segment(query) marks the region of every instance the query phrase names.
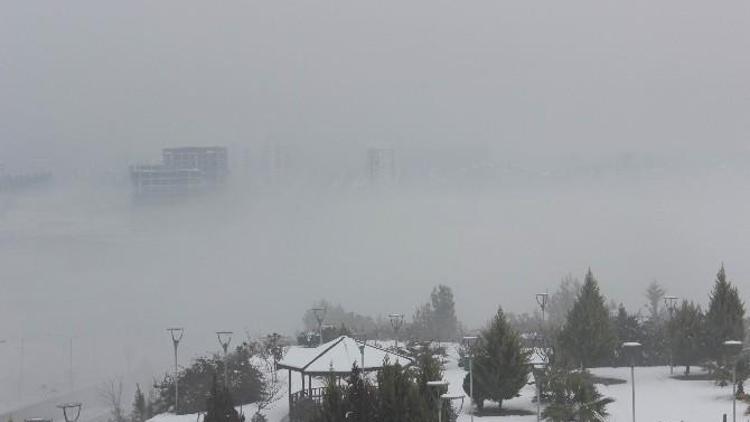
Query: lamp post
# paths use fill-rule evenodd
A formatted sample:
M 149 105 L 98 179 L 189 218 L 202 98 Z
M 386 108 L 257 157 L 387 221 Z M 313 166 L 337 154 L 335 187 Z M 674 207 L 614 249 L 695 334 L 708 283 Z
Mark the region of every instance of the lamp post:
M 736 357 L 732 361 L 732 418 L 733 422 L 736 422 L 736 371 L 737 361 Z M 723 342 L 723 346 L 727 351 L 728 355 L 733 355 L 735 356 L 742 350 L 743 342 L 736 340 L 728 340 Z
M 224 354 L 224 380 L 225 388 L 228 389 L 229 388 L 228 369 L 228 348 L 231 342 L 233 333 L 232 331 L 216 331 L 217 338 L 223 350 Z
M 549 294 L 545 292 L 543 293 L 538 293 L 535 295 L 537 304 L 538 304 L 541 310 L 541 317 L 542 317 L 540 326 L 541 346 L 544 354 L 546 355 L 546 340 L 544 332 L 545 328 L 546 310 L 549 303 Z
M 322 331 L 322 326 L 327 312 L 327 308 L 323 307 L 318 307 L 316 308 L 312 308 L 313 313 L 316 320 L 318 324 L 319 344 L 320 346 L 323 342 Z
M 537 422 L 541 422 L 541 409 L 542 391 L 542 387 L 541 378 L 539 374 L 546 368 L 547 364 L 545 363 L 534 364 L 533 368 L 537 370 L 534 374 L 535 383 L 537 388 Z
M 478 336 L 466 336 L 462 338 L 467 347 L 469 355 L 469 382 L 470 412 L 470 416 L 471 422 L 473 422 L 474 418 L 473 399 L 473 363 L 474 347 L 478 339 Z
M 434 388 L 437 392 L 437 402 L 438 422 L 442 422 L 442 404 L 441 395 L 442 397 L 441 391 L 447 391 L 449 382 L 445 380 L 437 380 L 433 381 L 429 381 L 426 383 L 429 388 Z
M 81 403 L 66 403 L 56 406 L 61 409 L 62 409 L 64 418 L 66 422 L 77 422 L 80 417 L 82 405 Z M 70 414 L 67 412 L 70 411 Z
M 544 323 L 545 319 L 545 314 L 546 308 L 549 302 L 549 294 L 547 293 L 537 293 L 536 296 L 536 300 L 541 309 L 542 315 L 542 323 Z
M 632 400 L 632 421 L 635 422 L 636 420 L 636 416 L 635 403 L 636 399 L 635 394 L 635 380 L 634 373 L 635 361 L 637 354 L 641 349 L 642 346 L 641 343 L 635 342 L 624 342 L 622 345 L 623 349 L 628 351 L 630 355 L 631 369 L 631 378 Z
M 388 315 L 390 320 L 392 327 L 394 331 L 395 343 L 395 347 L 398 351 L 398 341 L 399 337 L 398 335 L 400 330 L 404 323 L 404 314 L 400 313 L 392 313 Z
M 168 328 L 167 330 L 170 334 L 173 342 L 174 352 L 174 387 L 175 391 L 174 396 L 174 409 L 176 415 L 178 412 L 178 399 L 179 395 L 178 380 L 178 346 L 183 336 L 184 332 L 184 328 Z
M 365 365 L 365 351 L 367 340 L 367 338 L 364 334 L 358 335 L 359 339 L 358 348 L 359 348 L 361 359 L 361 370 L 362 392 L 362 407 L 360 411 L 361 413 L 361 420 L 364 421 L 366 417 L 365 412 L 365 408 L 366 406 L 365 401 L 367 393 L 366 388 Z
M 672 320 L 673 316 L 674 309 L 678 300 L 677 296 L 666 296 L 663 298 L 665 306 L 668 310 L 670 322 Z M 670 338 L 669 357 L 670 375 L 673 375 L 674 364 L 673 359 L 673 352 L 672 347 L 671 340 Z

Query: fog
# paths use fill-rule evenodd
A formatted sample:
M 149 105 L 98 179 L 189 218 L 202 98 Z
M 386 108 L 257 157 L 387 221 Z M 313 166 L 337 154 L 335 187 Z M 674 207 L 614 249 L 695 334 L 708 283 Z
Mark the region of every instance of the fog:
M 174 325 L 186 327 L 183 358 L 218 349 L 213 331 L 232 328 L 238 336 L 278 331 L 294 335 L 309 304 L 323 298 L 363 314 L 412 313 L 438 282 L 453 287 L 459 317 L 467 327 L 480 327 L 500 305 L 512 312 L 532 312 L 535 291 L 552 290 L 566 273 L 580 277 L 591 266 L 608 298 L 639 310 L 647 283 L 657 279 L 671 294 L 704 302 L 721 262 L 745 295 L 750 277 L 748 170 L 750 6 L 747 2 L 536 2 L 514 1 L 245 2 L 147 1 L 107 2 L 2 2 L 0 14 L 0 161 L 5 172 L 53 171 L 54 183 L 41 189 L 0 194 L 0 335 L 0 389 L 11 406 L 19 378 L 20 339 L 25 339 L 25 401 L 41 395 L 41 384 L 65 388 L 70 338 L 74 338 L 74 375 L 79 385 L 138 366 L 155 375 L 167 370 L 172 348 L 164 328 Z M 229 147 L 231 178 L 222 192 L 172 202 L 143 204 L 133 200 L 127 166 L 159 160 L 162 147 L 218 144 Z M 366 149 L 383 146 L 395 150 L 397 177 L 390 186 L 372 186 L 366 175 Z M 289 160 L 270 178 L 262 151 L 280 147 Z

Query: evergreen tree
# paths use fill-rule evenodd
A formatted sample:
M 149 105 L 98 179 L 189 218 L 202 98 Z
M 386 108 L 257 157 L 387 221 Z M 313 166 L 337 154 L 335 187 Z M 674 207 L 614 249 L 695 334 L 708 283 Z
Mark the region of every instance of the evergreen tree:
M 450 287 L 443 285 L 439 285 L 432 290 L 431 297 L 431 307 L 433 311 L 433 321 L 432 325 L 436 328 L 437 341 L 449 341 L 455 339 L 458 333 L 458 322 L 455 311 L 455 306 L 453 293 Z
M 230 393 L 226 387 L 218 385 L 216 376 L 214 375 L 209 396 L 206 402 L 206 413 L 203 422 L 242 422 L 242 419 L 234 407 L 233 400 Z
M 607 415 L 606 408 L 613 400 L 602 396 L 597 390 L 587 371 L 574 371 L 570 372 L 559 368 L 553 368 L 548 375 L 549 404 L 542 413 L 542 417 L 553 422 L 567 422 L 571 421 L 586 422 L 595 422 L 604 421 Z
M 623 342 L 632 341 L 642 341 L 643 337 L 642 327 L 641 326 L 636 315 L 628 314 L 624 305 L 620 304 L 618 308 L 617 315 L 613 317 L 612 324 L 617 338 L 618 364 L 625 365 L 628 363 L 624 357 L 620 346 Z
M 685 300 L 680 307 L 675 309 L 671 320 L 669 324 L 669 333 L 672 358 L 675 365 L 685 366 L 685 375 L 689 375 L 691 366 L 699 364 L 705 358 L 704 335 L 704 317 L 700 307 L 691 302 Z
M 474 399 L 478 408 L 482 410 L 484 400 L 488 399 L 497 402 L 502 408 L 502 401 L 516 396 L 526 383 L 530 369 L 528 363 L 529 352 L 523 349 L 520 337 L 509 325 L 501 308 L 500 308 L 488 327 L 482 331 L 475 347 L 473 375 L 474 379 Z M 470 392 L 469 377 L 467 373 L 463 383 L 464 392 Z
M 136 390 L 133 403 L 133 408 L 131 416 L 131 420 L 134 422 L 143 422 L 150 417 L 147 413 L 147 404 L 145 396 L 142 391 L 139 384 L 136 384 Z
M 720 362 L 724 356 L 723 342 L 727 340 L 744 340 L 744 303 L 740 300 L 737 288 L 727 280 L 723 264 L 717 276 L 710 298 L 709 306 L 705 318 L 706 327 L 705 334 L 708 357 Z
M 647 306 L 649 313 L 650 318 L 654 320 L 658 319 L 660 315 L 659 311 L 662 299 L 664 299 L 665 291 L 657 281 L 652 281 L 649 285 L 645 293 L 647 301 Z
M 344 421 L 346 417 L 347 407 L 344 397 L 344 391 L 338 384 L 335 375 L 331 374 L 326 378 L 325 393 L 322 402 L 318 411 L 310 417 L 310 422 L 335 422 Z
M 600 293 L 598 283 L 589 268 L 585 280 L 575 304 L 568 315 L 566 323 L 559 337 L 559 341 L 565 361 L 572 365 L 579 365 L 584 369 L 607 361 L 612 357 L 615 347 L 616 337 L 612 328 L 604 297 Z

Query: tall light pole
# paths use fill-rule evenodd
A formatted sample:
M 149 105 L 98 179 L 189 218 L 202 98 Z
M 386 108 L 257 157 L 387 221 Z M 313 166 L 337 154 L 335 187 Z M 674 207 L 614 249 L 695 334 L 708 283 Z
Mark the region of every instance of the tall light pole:
M 399 332 L 404 323 L 404 314 L 400 313 L 392 313 L 388 315 L 394 332 L 395 342 L 395 347 L 397 351 L 398 349 Z
M 733 422 L 736 422 L 736 370 L 737 362 L 736 355 L 742 350 L 743 342 L 736 340 L 728 340 L 723 342 L 724 347 L 727 351 L 728 355 L 732 355 L 734 359 L 731 359 L 732 363 L 732 418 Z
M 80 417 L 82 405 L 81 403 L 67 403 L 56 406 L 63 411 L 64 420 L 67 422 L 77 422 Z
M 538 304 L 541 310 L 541 317 L 542 317 L 540 326 L 541 344 L 543 352 L 546 356 L 546 337 L 544 332 L 545 328 L 546 310 L 549 303 L 549 294 L 545 292 L 546 293 L 538 293 L 535 295 L 537 304 Z
M 542 390 L 542 385 L 540 373 L 546 368 L 547 363 L 541 363 L 533 366 L 536 371 L 534 374 L 535 382 L 537 389 L 537 422 L 541 422 L 541 412 Z
M 176 415 L 178 412 L 178 399 L 179 395 L 178 378 L 178 347 L 184 333 L 184 328 L 168 328 L 167 330 L 170 334 L 173 342 L 174 354 L 174 373 L 173 377 L 175 394 L 174 392 L 174 409 Z
M 636 420 L 636 408 L 635 383 L 634 370 L 636 357 L 642 346 L 641 343 L 635 342 L 626 342 L 622 344 L 623 350 L 627 350 L 630 354 L 631 378 L 632 400 L 632 421 L 635 422 Z
M 469 384 L 470 407 L 469 405 L 470 412 L 470 416 L 471 422 L 473 422 L 474 418 L 473 397 L 473 363 L 474 347 L 478 339 L 478 336 L 465 336 L 463 339 L 466 346 L 468 350 L 469 356 Z
M 315 318 L 318 324 L 319 345 L 322 345 L 323 341 L 322 330 L 322 326 L 326 316 L 327 308 L 323 307 L 319 307 L 315 308 L 312 308 Z
M 217 338 L 223 350 L 224 354 L 224 380 L 225 388 L 228 389 L 229 388 L 228 367 L 228 348 L 231 342 L 233 333 L 232 331 L 216 331 Z
M 677 296 L 665 296 L 663 299 L 666 307 L 668 311 L 670 321 L 672 320 L 673 316 L 674 309 L 678 300 Z M 669 348 L 669 355 L 670 375 L 673 375 L 674 364 L 673 359 L 673 353 L 671 341 L 671 336 L 670 335 Z
M 547 293 L 537 293 L 536 296 L 536 300 L 541 309 L 542 315 L 542 324 L 544 324 L 545 320 L 545 314 L 546 308 L 549 302 L 549 294 Z
M 434 388 L 437 392 L 437 399 L 436 397 L 437 406 L 438 422 L 442 422 L 442 402 L 441 397 L 443 393 L 441 391 L 447 391 L 448 389 L 449 382 L 445 380 L 435 380 L 433 381 L 429 381 L 426 383 L 429 388 Z

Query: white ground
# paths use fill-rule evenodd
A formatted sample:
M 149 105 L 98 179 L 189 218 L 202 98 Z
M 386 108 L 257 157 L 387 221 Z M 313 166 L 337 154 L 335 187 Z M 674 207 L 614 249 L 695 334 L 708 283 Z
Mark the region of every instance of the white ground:
M 731 387 L 717 387 L 712 381 L 683 381 L 670 379 L 668 367 L 649 367 L 636 369 L 636 404 L 637 420 L 644 422 L 718 422 L 722 420 L 722 414 L 726 413 L 731 422 Z M 608 386 L 598 386 L 601 393 L 616 400 L 608 408 L 610 422 L 627 422 L 632 420 L 631 411 L 631 389 L 629 368 L 596 368 L 591 371 L 598 376 L 624 379 L 627 383 Z M 507 409 L 526 410 L 534 414 L 523 416 L 507 416 L 475 417 L 476 421 L 493 422 L 528 422 L 535 421 L 536 404 L 532 400 L 534 396 L 534 385 L 529 385 L 520 392 L 521 396 L 504 402 L 503 407 Z M 463 394 L 461 387 L 465 371 L 457 366 L 457 354 L 452 349 L 446 366 L 445 377 L 450 383 L 450 392 Z M 283 386 L 283 395 L 272 407 L 265 412 L 271 422 L 282 422 L 287 414 L 287 379 L 286 371 L 279 371 L 279 381 Z M 197 415 L 176 416 L 172 415 L 159 415 L 150 422 L 196 422 Z M 746 405 L 738 403 L 738 421 L 750 422 L 750 417 L 744 416 Z M 471 419 L 467 413 L 468 399 L 459 418 L 459 422 L 466 422 Z M 299 390 L 301 386 L 300 377 L 293 374 L 293 391 Z M 254 410 L 254 405 L 244 406 L 244 412 L 249 420 Z

